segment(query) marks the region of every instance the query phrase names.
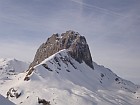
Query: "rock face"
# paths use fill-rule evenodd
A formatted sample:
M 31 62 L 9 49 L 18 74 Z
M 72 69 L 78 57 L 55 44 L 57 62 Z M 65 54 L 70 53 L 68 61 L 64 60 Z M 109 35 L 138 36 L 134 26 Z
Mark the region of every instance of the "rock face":
M 89 66 L 94 69 L 92 62 L 92 58 L 90 52 L 89 47 L 84 36 L 81 36 L 78 32 L 70 31 L 66 31 L 66 33 L 62 33 L 61 35 L 57 34 L 53 34 L 50 38 L 48 38 L 46 42 L 41 45 L 37 51 L 35 57 L 33 61 L 30 65 L 30 68 L 40 63 L 44 60 L 50 56 L 63 49 L 68 49 L 68 52 L 71 56 L 73 58 L 80 63 L 84 62 L 83 61 Z

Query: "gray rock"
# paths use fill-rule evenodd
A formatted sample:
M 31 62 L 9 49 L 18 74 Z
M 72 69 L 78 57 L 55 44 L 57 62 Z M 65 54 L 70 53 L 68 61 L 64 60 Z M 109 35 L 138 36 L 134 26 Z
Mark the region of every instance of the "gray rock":
M 61 35 L 57 34 L 53 34 L 50 38 L 48 38 L 46 42 L 41 45 L 37 51 L 34 59 L 32 63 L 31 63 L 29 68 L 33 67 L 38 64 L 42 62 L 44 60 L 50 56 L 63 49 L 68 49 L 69 52 L 68 52 L 71 56 L 73 58 L 80 63 L 82 63 L 84 61 L 87 65 L 93 69 L 94 69 L 92 62 L 92 58 L 90 52 L 89 47 L 84 36 L 82 36 L 77 32 L 72 31 L 70 30 L 71 31 L 66 31 L 66 33 L 62 33 Z

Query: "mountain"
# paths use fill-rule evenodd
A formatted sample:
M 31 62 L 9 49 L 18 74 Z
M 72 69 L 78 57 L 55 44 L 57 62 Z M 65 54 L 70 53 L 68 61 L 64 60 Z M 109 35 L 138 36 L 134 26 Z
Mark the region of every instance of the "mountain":
M 41 105 L 39 104 L 46 105 L 103 105 L 140 105 L 140 86 L 136 85 L 129 81 L 125 80 L 118 76 L 109 69 L 97 64 L 90 60 L 92 60 L 86 39 L 78 33 L 73 31 L 68 31 L 60 35 L 59 34 L 55 34 L 48 38 L 47 42 L 43 43 L 39 48 L 32 63 L 30 65 L 26 72 L 20 72 L 14 75 L 11 75 L 11 80 L 4 79 L 0 79 L 0 92 L 3 96 L 8 98 L 11 101 L 17 105 Z M 21 71 L 20 67 L 15 71 Z M 50 39 L 53 37 L 55 40 Z M 64 42 L 63 44 L 63 40 L 65 40 Z
M 63 49 L 67 49 L 72 58 L 73 58 L 80 63 L 82 63 L 83 60 L 89 67 L 94 68 L 92 62 L 92 60 L 90 52 L 89 47 L 84 36 L 82 36 L 77 32 L 72 31 L 70 30 L 71 31 L 66 31 L 66 33 L 62 33 L 61 35 L 57 34 L 53 34 L 50 38 L 48 38 L 46 42 L 41 45 L 37 51 L 33 62 L 31 63 L 30 67 L 34 66 L 40 63 L 47 58 L 52 55 Z
M 3 80 L 8 79 L 10 79 L 11 76 L 14 75 L 21 73 L 27 70 L 29 65 L 30 64 L 14 59 L 7 58 L 9 59 L 4 58 L 6 59 L 2 58 L 0 60 L 0 79 L 5 79 Z

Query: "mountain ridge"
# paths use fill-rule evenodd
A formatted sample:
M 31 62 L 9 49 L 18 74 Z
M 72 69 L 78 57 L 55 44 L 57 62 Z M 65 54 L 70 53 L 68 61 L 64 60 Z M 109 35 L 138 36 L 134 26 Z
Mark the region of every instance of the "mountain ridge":
M 77 32 L 70 30 L 69 31 L 65 31 L 67 32 L 60 34 L 62 35 L 57 34 L 53 34 L 52 36 L 47 39 L 47 41 L 40 46 L 37 51 L 33 61 L 30 65 L 30 67 L 32 67 L 40 63 L 45 59 L 57 52 L 63 49 L 68 49 L 71 56 L 72 57 L 80 63 L 84 62 L 83 61 L 89 66 L 94 69 L 93 65 L 92 64 L 92 58 L 90 52 L 89 47 L 84 36 L 82 36 Z
M 92 61 L 89 63 L 92 63 L 92 66 L 85 61 L 92 60 L 88 46 L 86 40 L 81 41 L 77 36 L 73 40 L 77 39 L 80 44 L 78 48 L 83 48 L 83 46 L 86 46 L 88 57 L 86 55 L 78 60 L 75 58 L 83 56 L 85 54 L 84 49 L 80 50 L 73 48 L 74 43 L 69 44 L 66 40 L 63 46 L 69 45 L 69 47 L 57 49 L 54 43 L 55 48 L 51 43 L 57 42 L 56 40 L 52 41 L 47 45 L 48 47 L 52 46 L 52 48 L 56 49 L 55 51 L 50 49 L 50 55 L 43 49 L 47 47 L 44 42 L 45 47 L 41 47 L 37 51 L 34 61 L 30 64 L 29 68 L 25 67 L 26 72 L 19 72 L 14 75 L 10 75 L 10 79 L 0 78 L 0 92 L 3 96 L 8 98 L 11 101 L 17 105 L 28 105 L 26 104 L 35 105 L 41 105 L 39 104 L 46 105 L 83 105 L 87 104 L 88 105 L 140 105 L 140 86 L 133 83 L 122 78 L 118 76 L 109 69 L 99 65 Z M 53 38 L 61 37 L 59 40 L 63 39 L 67 40 L 71 37 L 65 39 L 66 38 L 61 36 L 66 34 L 71 35 L 71 32 L 79 35 L 80 34 L 72 31 L 68 31 L 62 35 L 54 34 Z M 9 71 L 8 67 L 5 69 L 1 69 L 6 71 L 3 76 L 7 77 L 7 72 Z M 21 69 L 19 66 L 16 71 L 20 71 Z M 80 52 L 73 53 L 73 51 L 78 51 Z M 72 54 L 79 54 L 75 56 Z M 17 62 L 16 59 L 12 61 Z M 41 54 L 40 51 L 44 51 Z M 87 60 L 83 57 L 87 57 Z M 12 66 L 11 64 L 6 66 Z M 81 50 L 83 53 L 81 54 Z M 18 63 L 15 64 L 18 65 Z
M 85 62 L 81 63 L 78 62 L 69 55 L 67 49 L 64 49 L 54 54 L 39 64 L 34 67 L 34 72 L 33 72 L 29 75 L 28 75 L 30 79 L 28 81 L 24 81 L 24 77 L 26 76 L 27 72 L 17 74 L 12 80 L 8 81 L 1 85 L 0 92 L 3 96 L 7 97 L 6 93 L 12 88 L 17 91 L 17 94 L 22 94 L 17 98 L 11 97 L 7 98 L 16 104 L 19 105 L 21 104 L 26 105 L 30 103 L 30 105 L 39 105 L 38 102 L 38 98 L 43 99 L 44 99 L 49 102 L 49 100 L 51 105 L 65 105 L 66 103 L 69 105 L 73 104 L 74 105 L 82 105 L 86 104 L 91 105 L 116 105 L 120 104 L 125 105 L 139 105 L 140 99 L 140 87 L 139 87 L 131 82 L 125 80 L 119 77 L 115 74 L 109 69 L 102 66 L 97 65 L 94 61 L 93 63 L 94 67 L 94 70 L 84 63 Z M 68 59 L 64 64 L 63 59 L 65 58 L 70 59 L 70 61 L 74 64 L 71 64 Z M 58 58 L 59 64 L 58 63 L 54 58 Z

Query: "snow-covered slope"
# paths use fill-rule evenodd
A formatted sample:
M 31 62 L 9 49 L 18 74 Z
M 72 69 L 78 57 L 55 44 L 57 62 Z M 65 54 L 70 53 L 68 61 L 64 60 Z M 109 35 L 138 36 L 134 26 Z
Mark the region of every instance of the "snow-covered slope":
M 0 96 L 0 105 L 16 105 L 1 95 Z
M 7 58 L 9 59 L 4 58 L 6 59 L 2 58 L 0 60 L 0 79 L 4 79 L 2 80 L 6 79 L 10 79 L 11 75 L 15 75 L 19 73 L 23 72 L 28 69 L 29 64 L 25 62 L 24 62 L 14 59 Z
M 68 54 L 66 49 L 64 49 L 54 54 L 33 68 L 25 73 L 20 73 L 16 76 L 17 77 L 13 76 L 12 80 L 7 81 L 2 84 L 0 84 L 0 93 L 16 104 L 19 105 L 39 105 L 38 101 L 43 100 L 43 102 L 49 103 L 49 101 L 51 105 L 140 105 L 140 87 L 136 85 L 129 81 L 123 79 L 114 74 L 111 70 L 102 66 L 100 66 L 95 63 L 93 63 L 94 67 L 94 70 L 83 62 L 84 63 L 79 63 Z M 44 105 L 48 105 L 50 104 L 46 104 Z
M 9 71 L 11 70 L 12 71 L 18 72 L 19 73 L 24 71 L 28 68 L 29 64 L 25 62 L 24 62 L 14 59 L 6 58 L 8 59 L 4 58 L 6 59 L 2 58 L 0 60 L 0 69 L 2 70 L 3 69 Z

